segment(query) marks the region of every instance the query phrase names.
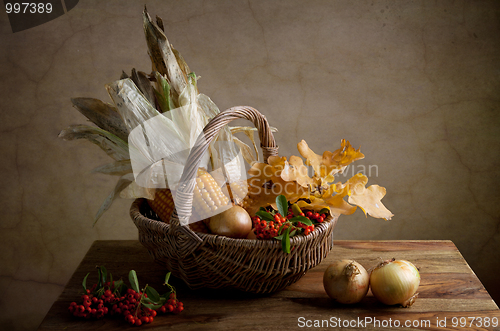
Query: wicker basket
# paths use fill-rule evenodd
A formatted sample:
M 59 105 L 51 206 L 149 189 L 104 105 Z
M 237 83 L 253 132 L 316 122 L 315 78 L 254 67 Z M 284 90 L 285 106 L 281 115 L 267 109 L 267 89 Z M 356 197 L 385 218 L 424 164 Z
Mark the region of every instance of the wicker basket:
M 145 199 L 138 199 L 131 205 L 130 214 L 139 231 L 139 240 L 147 249 L 156 262 L 163 264 L 172 274 L 181 279 L 191 288 L 219 288 L 230 287 L 248 292 L 261 293 L 269 293 L 280 290 L 296 282 L 311 268 L 320 263 L 333 246 L 333 231 L 337 218 L 329 217 L 307 236 L 298 235 L 291 238 L 289 255 L 282 251 L 281 242 L 274 240 L 233 239 L 223 236 L 193 232 L 190 228 L 179 225 L 179 218 L 190 216 L 196 173 L 201 159 L 211 141 L 215 138 L 223 126 L 236 119 L 243 118 L 253 122 L 258 130 L 265 161 L 270 155 L 277 155 L 277 147 L 265 117 L 252 107 L 235 107 L 222 112 L 212 119 L 204 129 L 204 137 L 201 136 L 188 158 L 181 182 L 188 184 L 178 188 L 177 196 L 184 200 L 183 207 L 177 206 L 169 223 L 161 222 L 150 209 Z

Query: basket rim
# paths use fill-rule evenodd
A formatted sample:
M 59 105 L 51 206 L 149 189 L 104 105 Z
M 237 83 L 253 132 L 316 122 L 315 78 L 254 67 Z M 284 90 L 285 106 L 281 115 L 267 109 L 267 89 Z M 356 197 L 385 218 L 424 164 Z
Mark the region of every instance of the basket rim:
M 235 244 L 248 243 L 249 246 L 266 246 L 270 248 L 275 247 L 281 247 L 281 242 L 277 240 L 264 240 L 241 238 L 234 238 L 208 233 L 199 232 L 191 230 L 197 234 L 203 242 L 209 241 L 216 242 L 222 241 L 228 244 Z M 135 224 L 137 218 L 141 218 L 149 223 L 148 225 L 159 227 L 164 229 L 166 235 L 172 226 L 172 225 L 163 221 L 150 218 L 145 215 L 141 212 L 141 208 L 148 207 L 147 200 L 146 198 L 138 198 L 131 204 L 130 211 L 130 215 Z M 315 239 L 321 232 L 325 231 L 330 227 L 334 227 L 338 221 L 339 215 L 334 215 L 336 216 L 329 215 L 322 223 L 315 225 L 315 229 L 308 235 L 299 234 L 290 238 L 290 245 L 293 246 Z M 180 225 L 176 227 L 184 227 Z

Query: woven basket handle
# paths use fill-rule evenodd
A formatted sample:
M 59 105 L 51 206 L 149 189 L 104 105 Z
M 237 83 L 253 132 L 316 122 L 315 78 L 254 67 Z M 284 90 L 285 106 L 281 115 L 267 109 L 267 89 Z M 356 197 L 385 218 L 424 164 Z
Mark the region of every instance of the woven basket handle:
M 231 121 L 242 118 L 253 122 L 258 131 L 264 158 L 266 164 L 269 156 L 274 156 L 278 154 L 278 147 L 273 136 L 265 116 L 255 109 L 247 106 L 237 106 L 226 110 L 215 116 L 206 126 L 198 138 L 188 157 L 176 194 L 176 207 L 174 212 L 171 217 L 170 224 L 171 231 L 181 231 L 195 240 L 201 242 L 202 240 L 187 226 L 180 226 L 179 218 L 189 218 L 191 214 L 193 199 L 193 193 L 196 182 L 197 171 L 203 156 L 206 152 L 210 144 L 217 136 L 220 130 Z

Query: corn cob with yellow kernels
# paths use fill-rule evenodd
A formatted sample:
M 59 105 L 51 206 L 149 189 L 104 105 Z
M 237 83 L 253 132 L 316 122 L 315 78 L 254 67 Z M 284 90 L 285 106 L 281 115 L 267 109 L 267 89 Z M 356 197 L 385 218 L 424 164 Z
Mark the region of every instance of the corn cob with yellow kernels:
M 175 208 L 175 206 L 171 192 L 169 189 L 164 189 L 160 190 L 157 190 L 155 194 L 154 200 L 147 200 L 149 205 L 153 211 L 157 214 L 160 219 L 166 223 L 169 223 L 172 214 Z M 193 231 L 197 232 L 208 233 L 208 229 L 204 222 L 200 221 L 189 224 L 189 226 Z
M 216 213 L 218 209 L 229 204 L 230 200 L 222 191 L 220 187 L 213 177 L 203 168 L 199 168 L 197 174 L 196 183 L 194 191 L 193 204 L 193 214 L 200 219 L 205 218 Z
M 206 218 L 216 213 L 219 208 L 229 204 L 229 199 L 223 192 L 213 177 L 205 169 L 200 168 L 197 173 L 196 184 L 194 189 L 193 204 L 193 217 L 200 219 Z M 167 188 L 156 192 L 154 200 L 147 200 L 150 206 L 164 222 L 168 223 L 175 207 L 171 192 Z M 194 230 L 200 232 L 206 232 L 206 225 L 202 222 L 195 222 L 190 224 L 190 227 Z M 231 183 L 231 187 L 233 188 L 233 183 Z M 237 188 L 235 191 L 240 191 Z
M 168 223 L 175 208 L 173 198 L 170 189 L 162 189 L 156 191 L 155 195 L 154 200 L 147 200 L 150 207 L 158 216 L 162 221 Z

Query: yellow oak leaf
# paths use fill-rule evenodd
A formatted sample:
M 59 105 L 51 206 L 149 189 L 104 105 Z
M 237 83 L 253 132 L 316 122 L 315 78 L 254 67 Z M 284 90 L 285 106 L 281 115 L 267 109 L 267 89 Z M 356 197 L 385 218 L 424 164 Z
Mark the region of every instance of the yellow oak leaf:
M 339 184 L 332 184 L 328 190 L 324 194 L 324 200 L 330 209 L 332 214 L 336 214 L 336 213 L 345 215 L 349 215 L 353 214 L 356 210 L 356 206 L 352 206 L 344 200 L 344 197 L 348 195 L 349 188 L 347 184 L 337 183 Z
M 316 184 L 312 178 L 308 176 L 308 168 L 304 165 L 303 160 L 299 157 L 295 156 L 291 156 L 289 162 L 285 162 L 285 166 L 281 173 L 281 178 L 286 181 L 296 181 L 300 185 L 304 187 L 308 187 L 315 188 Z
M 368 180 L 367 177 L 361 174 L 357 174 L 347 182 L 349 182 L 348 202 L 358 206 L 367 214 L 376 218 L 383 218 L 389 221 L 393 215 L 382 203 L 381 199 L 386 195 L 386 188 L 376 185 L 372 185 L 367 188 L 365 186 Z
M 341 147 L 333 152 L 325 151 L 322 156 L 319 155 L 312 151 L 303 139 L 297 146 L 300 153 L 306 160 L 306 165 L 312 166 L 317 177 L 321 177 L 323 179 L 323 183 L 328 182 L 332 182 L 335 175 L 343 170 L 346 166 L 354 161 L 364 158 L 364 156 L 360 151 L 353 148 L 349 142 L 342 138 L 341 143 Z

